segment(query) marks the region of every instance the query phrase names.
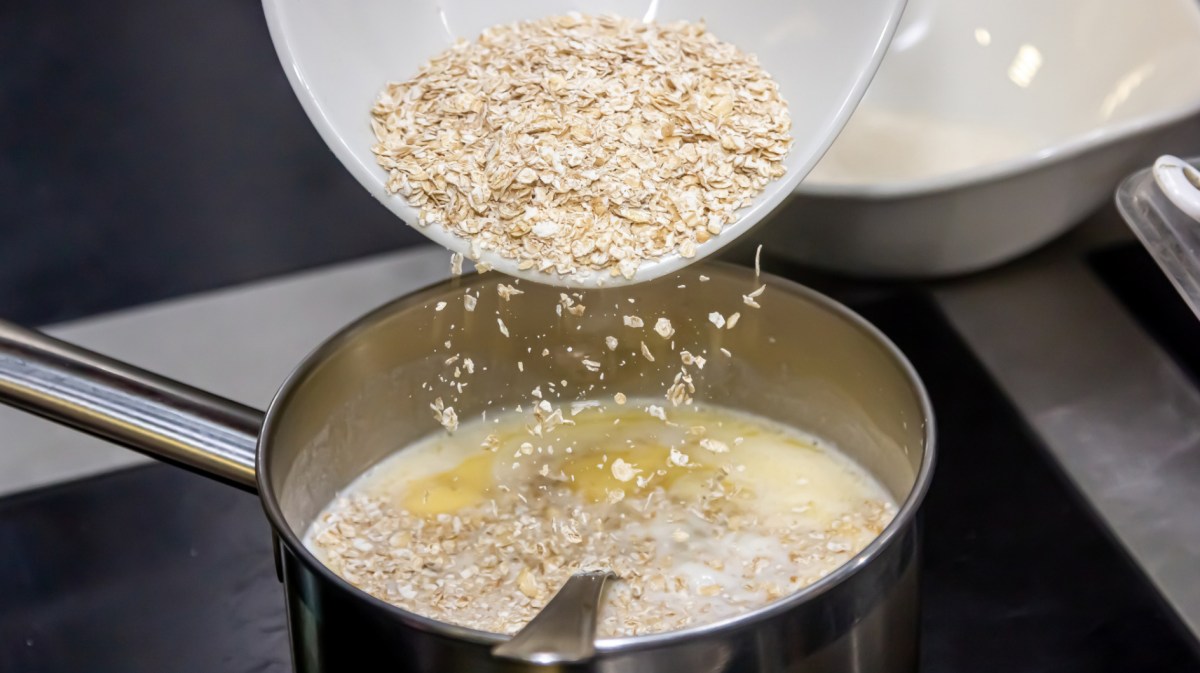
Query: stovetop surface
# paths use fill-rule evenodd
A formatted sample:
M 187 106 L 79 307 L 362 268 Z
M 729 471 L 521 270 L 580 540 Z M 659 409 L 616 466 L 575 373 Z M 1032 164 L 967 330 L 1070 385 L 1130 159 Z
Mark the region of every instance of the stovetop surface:
M 924 510 L 921 670 L 926 672 L 1101 671 L 1173 672 L 1200 671 L 1200 654 L 1147 581 L 1100 525 L 926 293 L 910 289 L 863 295 L 842 291 L 840 296 L 887 333 L 910 358 L 928 386 L 937 416 L 939 462 Z M 171 467 L 153 464 L 0 499 L 0 543 L 8 570 L 0 576 L 0 670 L 30 673 L 289 671 L 282 591 L 275 575 L 268 528 L 256 498 Z

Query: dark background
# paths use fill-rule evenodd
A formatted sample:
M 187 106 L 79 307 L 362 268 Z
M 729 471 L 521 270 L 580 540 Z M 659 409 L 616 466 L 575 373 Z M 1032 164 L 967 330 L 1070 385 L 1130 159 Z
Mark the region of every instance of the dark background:
M 296 100 L 272 46 L 260 3 L 250 0 L 69 2 L 64 0 L 0 0 L 0 317 L 30 325 L 57 321 L 393 249 L 423 240 L 366 193 L 326 148 Z

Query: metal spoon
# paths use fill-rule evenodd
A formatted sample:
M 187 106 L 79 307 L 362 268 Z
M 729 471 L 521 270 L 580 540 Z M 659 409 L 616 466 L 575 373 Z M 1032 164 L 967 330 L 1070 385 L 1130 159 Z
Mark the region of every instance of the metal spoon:
M 587 659 L 595 654 L 595 629 L 599 600 L 606 582 L 617 577 L 610 569 L 574 573 L 540 612 L 509 640 L 492 649 L 494 656 L 543 665 L 571 663 Z

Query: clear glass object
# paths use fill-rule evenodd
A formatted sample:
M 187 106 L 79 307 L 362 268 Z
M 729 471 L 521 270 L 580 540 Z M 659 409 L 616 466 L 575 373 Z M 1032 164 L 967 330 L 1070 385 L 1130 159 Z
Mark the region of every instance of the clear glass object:
M 1116 203 L 1123 217 L 1194 312 L 1200 319 L 1200 215 L 1200 157 L 1183 160 L 1167 156 L 1159 159 L 1154 166 L 1138 171 L 1124 180 L 1116 191 Z

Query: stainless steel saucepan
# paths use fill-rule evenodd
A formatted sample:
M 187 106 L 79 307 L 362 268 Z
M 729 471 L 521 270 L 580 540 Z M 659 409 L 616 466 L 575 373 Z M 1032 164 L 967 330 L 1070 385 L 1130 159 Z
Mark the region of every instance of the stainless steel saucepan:
M 878 478 L 902 505 L 896 518 L 880 537 L 843 567 L 796 594 L 732 619 L 663 634 L 598 640 L 595 657 L 564 670 L 593 671 L 783 672 L 910 671 L 916 667 L 918 544 L 916 515 L 932 473 L 934 437 L 931 409 L 922 385 L 908 362 L 879 332 L 843 306 L 786 280 L 766 276 L 758 310 L 741 299 L 759 285 L 751 270 L 727 265 L 699 265 L 661 281 L 591 292 L 584 296 L 585 316 L 556 315 L 557 288 L 523 283 L 525 294 L 506 301 L 497 296 L 496 285 L 511 280 L 491 274 L 449 280 L 387 304 L 341 330 L 307 357 L 286 381 L 265 414 L 25 329 L 0 323 L 0 401 L 260 494 L 276 538 L 277 563 L 285 594 L 296 671 L 513 671 L 550 669 L 492 657 L 491 648 L 506 637 L 434 621 L 384 603 L 351 586 L 321 565 L 300 540 L 317 513 L 360 474 L 394 451 L 440 428 L 429 409 L 451 356 L 471 357 L 476 365 L 456 403 L 460 418 L 473 419 L 489 406 L 528 403 L 531 388 L 554 379 L 564 402 L 587 397 L 661 397 L 679 365 L 663 339 L 645 339 L 661 356 L 653 361 L 603 349 L 606 335 L 629 335 L 621 315 L 637 314 L 647 321 L 667 316 L 676 328 L 675 341 L 695 353 L 707 351 L 708 365 L 695 375 L 699 401 L 752 412 L 811 432 L 838 445 Z M 736 329 L 718 329 L 706 319 L 710 311 L 744 314 Z M 604 379 L 581 364 L 584 357 L 602 361 Z M 462 298 L 467 291 L 480 296 L 475 311 L 466 311 Z M 510 335 L 499 332 L 497 318 L 502 318 Z

